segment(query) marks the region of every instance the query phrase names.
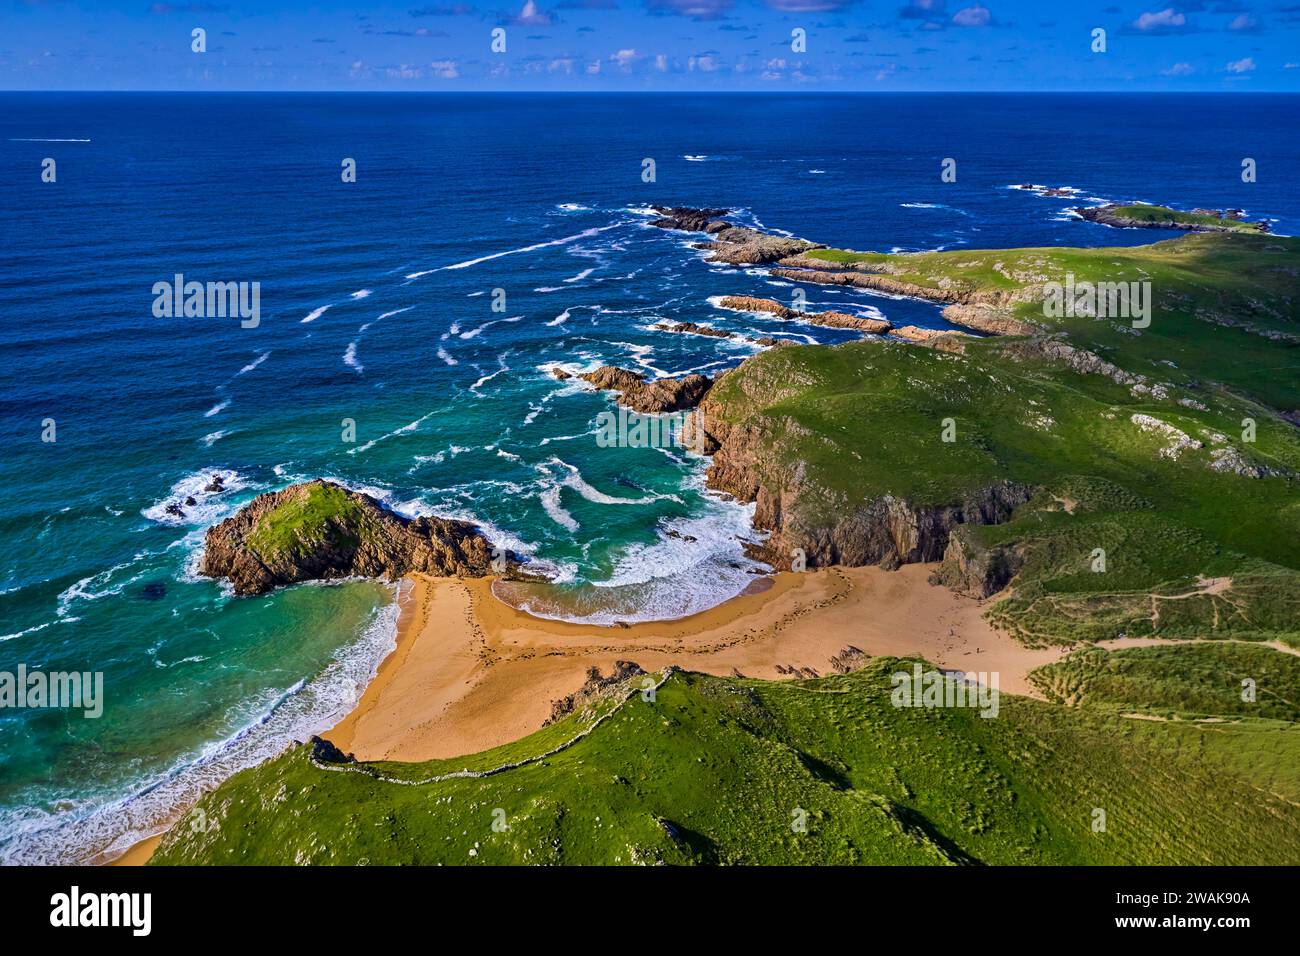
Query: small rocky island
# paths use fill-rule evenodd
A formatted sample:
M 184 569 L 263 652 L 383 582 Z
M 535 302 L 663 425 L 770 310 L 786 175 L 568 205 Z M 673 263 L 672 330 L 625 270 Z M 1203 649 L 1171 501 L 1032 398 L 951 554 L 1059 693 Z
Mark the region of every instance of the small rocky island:
M 1267 234 L 1270 226 L 1265 221 L 1251 222 L 1245 220 L 1243 211 L 1238 209 L 1216 210 L 1198 208 L 1188 213 L 1168 207 L 1140 203 L 1130 205 L 1110 204 L 1093 207 L 1078 207 L 1071 210 L 1084 220 L 1119 228 L 1139 228 L 1172 229 L 1199 232 L 1239 232 Z
M 474 523 L 435 517 L 406 518 L 389 510 L 371 496 L 349 490 L 332 482 L 318 479 L 257 496 L 234 515 L 207 529 L 201 575 L 229 579 L 237 595 L 259 595 L 281 586 L 307 581 L 362 576 L 394 579 L 411 571 L 441 576 L 482 577 L 492 572 L 493 547 Z
M 660 228 L 690 232 L 701 232 L 710 236 L 712 240 L 696 244 L 695 248 L 711 251 L 710 261 L 731 264 L 763 264 L 776 262 L 823 246 L 806 240 L 766 233 L 753 229 L 732 224 L 721 218 L 731 211 L 724 209 L 696 209 L 684 207 L 651 207 L 662 217 L 651 221 L 651 225 Z

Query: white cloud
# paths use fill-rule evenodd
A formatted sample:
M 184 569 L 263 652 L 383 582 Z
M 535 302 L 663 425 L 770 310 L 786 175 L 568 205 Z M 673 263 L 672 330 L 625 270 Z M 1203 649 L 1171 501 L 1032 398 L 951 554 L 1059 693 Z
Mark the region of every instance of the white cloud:
M 1186 62 L 1178 62 L 1168 69 L 1162 71 L 1162 74 L 1168 76 L 1183 76 L 1191 74 L 1194 70 L 1191 64 Z
M 550 26 L 554 21 L 552 15 L 540 9 L 535 0 L 526 0 L 520 13 L 511 19 L 512 24 L 527 26 Z
M 443 79 L 454 79 L 459 77 L 458 67 L 456 61 L 448 60 L 434 61 L 429 64 L 430 69 L 435 77 Z
M 1229 72 L 1239 74 L 1250 72 L 1256 70 L 1256 65 L 1252 57 L 1246 57 L 1246 58 L 1228 63 L 1226 68 Z
M 610 56 L 609 60 L 625 72 L 630 72 L 634 64 L 640 60 L 644 59 L 644 55 L 640 54 L 634 49 L 630 48 L 626 48 L 618 51 Z
M 1143 12 L 1132 25 L 1137 29 L 1143 31 L 1150 31 L 1186 27 L 1186 18 L 1184 14 L 1171 8 L 1157 12 Z
M 955 25 L 965 27 L 986 27 L 992 22 L 992 15 L 988 8 L 976 4 L 976 5 L 959 10 L 954 14 L 952 21 Z
M 1229 23 L 1227 29 L 1230 31 L 1250 31 L 1255 29 L 1258 25 L 1256 20 L 1248 13 L 1241 13 Z

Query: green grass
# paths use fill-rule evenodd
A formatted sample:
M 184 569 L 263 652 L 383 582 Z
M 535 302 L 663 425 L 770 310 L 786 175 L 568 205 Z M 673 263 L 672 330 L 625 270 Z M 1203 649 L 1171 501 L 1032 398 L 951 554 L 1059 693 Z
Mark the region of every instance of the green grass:
M 1053 664 L 1034 670 L 1030 679 L 1050 700 L 1075 705 L 1141 711 L 1173 718 L 1256 717 L 1291 722 L 1300 721 L 1300 657 L 1267 647 L 1234 643 L 1199 643 L 1195 644 L 1137 647 L 1110 651 L 1095 647 L 1081 649 Z M 1253 699 L 1243 699 L 1244 681 L 1253 681 Z
M 369 519 L 364 509 L 349 498 L 346 492 L 338 486 L 322 483 L 312 483 L 305 486 L 301 495 L 262 515 L 249 537 L 249 545 L 260 554 L 269 555 L 301 552 L 308 544 L 327 536 L 335 547 L 355 548 L 359 545 Z
M 312 765 L 305 746 L 237 775 L 200 801 L 207 828 L 178 824 L 162 842 L 153 864 L 630 864 L 634 863 L 953 864 L 1288 863 L 1300 856 L 1299 792 L 1285 768 L 1300 763 L 1300 736 L 1265 720 L 1215 726 L 1216 743 L 1198 746 L 1181 725 L 1139 722 L 1111 714 L 1002 695 L 998 717 L 985 719 L 972 710 L 894 708 L 888 675 L 910 664 L 882 658 L 857 674 L 788 684 L 675 673 L 649 702 L 638 694 L 579 742 L 540 761 L 484 778 L 405 786 L 372 776 L 392 773 L 391 764 L 363 765 L 367 773 L 330 772 Z M 513 745 L 514 755 L 553 747 L 553 728 Z M 1095 807 L 1106 812 L 1106 831 L 1092 832 Z M 1252 766 L 1270 768 L 1264 786 Z M 1251 752 L 1250 767 L 1232 755 Z M 791 825 L 805 818 L 806 833 Z

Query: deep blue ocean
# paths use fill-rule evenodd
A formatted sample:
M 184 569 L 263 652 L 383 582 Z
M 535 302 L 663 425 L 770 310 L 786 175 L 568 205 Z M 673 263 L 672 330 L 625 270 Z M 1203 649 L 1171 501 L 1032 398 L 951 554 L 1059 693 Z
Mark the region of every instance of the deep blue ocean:
M 787 299 L 791 288 L 760 271 L 707 265 L 690 235 L 649 228 L 648 204 L 730 206 L 739 222 L 862 250 L 1145 244 L 1166 233 L 1112 230 L 1070 217 L 1069 206 L 1123 200 L 1241 209 L 1290 235 L 1300 231 L 1296 96 L 863 95 L 859 96 L 0 94 L 0 284 L 4 306 L 0 337 L 0 670 L 102 671 L 106 688 L 102 718 L 59 709 L 0 709 L 0 862 L 76 861 L 118 851 L 157 828 L 204 787 L 331 724 L 351 706 L 394 639 L 394 588 L 370 581 L 294 588 L 245 600 L 194 574 L 205 529 L 257 493 L 319 475 L 371 492 L 402 513 L 463 516 L 557 575 L 592 622 L 687 615 L 738 593 L 756 570 L 741 554 L 750 511 L 704 491 L 702 458 L 666 449 L 599 448 L 593 430 L 611 399 L 551 375 L 617 363 L 655 376 L 728 369 L 756 350 L 746 344 L 655 330 L 666 319 L 821 342 L 845 341 L 846 333 L 719 310 L 709 299 L 735 293 Z M 153 285 L 181 273 L 187 280 L 260 282 L 260 325 L 244 329 L 236 318 L 155 317 Z M 840 289 L 811 289 L 808 303 L 940 328 L 934 305 Z M 1074 187 L 1075 199 L 1047 198 L 1021 184 Z M 1257 160 L 1258 182 L 1241 182 L 1242 158 Z M 941 161 L 957 160 L 957 182 L 940 182 Z M 343 159 L 356 160 L 357 182 L 341 182 Z M 642 182 L 642 159 L 656 160 L 656 182 Z M 43 159 L 56 160 L 57 181 L 42 182 Z M 506 311 L 492 312 L 493 289 L 505 289 Z M 219 473 L 225 490 L 204 491 Z

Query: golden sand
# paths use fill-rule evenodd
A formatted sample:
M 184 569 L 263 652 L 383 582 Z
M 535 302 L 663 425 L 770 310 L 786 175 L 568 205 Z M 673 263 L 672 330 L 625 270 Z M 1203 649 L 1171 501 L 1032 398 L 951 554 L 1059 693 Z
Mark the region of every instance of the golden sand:
M 351 714 L 326 736 L 359 759 L 415 761 L 464 755 L 514 741 L 538 729 L 550 714 L 551 703 L 581 687 L 591 666 L 608 672 L 616 660 L 630 660 L 651 671 L 671 664 L 716 675 L 782 679 L 790 667 L 831 674 L 830 658 L 851 644 L 870 655 L 919 655 L 942 667 L 1000 673 L 1002 691 L 1036 695 L 1025 678 L 1031 669 L 1061 657 L 1062 649 L 1029 650 L 994 629 L 981 616 L 982 604 L 926 582 L 932 566 L 910 565 L 892 573 L 875 568 L 840 568 L 774 575 L 767 590 L 744 594 L 713 609 L 676 621 L 600 627 L 537 619 L 494 598 L 489 581 L 417 577 L 399 624 L 398 645 Z

